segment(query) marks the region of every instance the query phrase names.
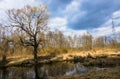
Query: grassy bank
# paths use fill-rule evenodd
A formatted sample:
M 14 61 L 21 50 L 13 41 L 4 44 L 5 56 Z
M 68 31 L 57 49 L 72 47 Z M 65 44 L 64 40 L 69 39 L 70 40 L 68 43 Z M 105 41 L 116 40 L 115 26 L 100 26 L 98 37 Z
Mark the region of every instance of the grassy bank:
M 51 63 L 63 61 L 69 61 L 80 62 L 84 64 L 86 66 L 113 66 L 120 65 L 120 51 L 115 49 L 103 49 L 101 50 L 94 50 L 84 51 L 76 50 L 72 51 L 74 50 L 69 50 L 68 52 L 60 53 L 62 52 L 57 53 L 57 52 L 46 53 L 40 54 L 38 56 L 38 62 L 41 63 Z M 6 66 L 18 66 L 23 65 L 27 66 L 28 65 L 32 65 L 34 63 L 33 58 L 34 57 L 30 54 L 31 55 L 22 55 L 14 56 L 16 55 L 9 56 L 7 57 L 7 61 Z M 1 67 L 1 62 L 0 65 Z

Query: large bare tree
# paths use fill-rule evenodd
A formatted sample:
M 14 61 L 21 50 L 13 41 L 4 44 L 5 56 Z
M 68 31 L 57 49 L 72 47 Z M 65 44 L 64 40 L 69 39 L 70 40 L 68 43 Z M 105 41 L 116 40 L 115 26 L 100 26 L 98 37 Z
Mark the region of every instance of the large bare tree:
M 35 63 L 37 63 L 37 55 L 38 51 L 37 51 L 38 49 L 41 45 L 44 40 L 43 38 L 43 34 L 48 30 L 47 24 L 48 24 L 49 15 L 47 6 L 41 4 L 38 6 L 30 6 L 28 5 L 20 9 L 11 9 L 7 11 L 7 13 L 10 24 L 11 27 L 15 27 L 14 31 L 16 29 L 17 29 L 19 33 L 18 35 L 20 39 L 22 45 L 28 46 L 32 46 L 34 50 L 33 52 L 34 58 Z

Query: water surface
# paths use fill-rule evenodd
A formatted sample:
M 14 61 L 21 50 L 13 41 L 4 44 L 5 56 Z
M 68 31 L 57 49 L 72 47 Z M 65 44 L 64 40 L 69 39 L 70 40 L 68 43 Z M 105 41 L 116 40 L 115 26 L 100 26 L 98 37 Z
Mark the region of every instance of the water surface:
M 88 70 L 88 69 L 81 64 L 79 63 L 63 62 L 58 62 L 60 63 L 56 63 L 47 65 L 40 66 L 30 67 L 10 67 L 5 69 L 1 69 L 0 72 L 0 79 L 37 79 L 38 77 L 42 79 L 42 78 L 45 79 L 49 79 L 51 77 L 60 76 L 67 75 L 82 74 L 86 73 Z

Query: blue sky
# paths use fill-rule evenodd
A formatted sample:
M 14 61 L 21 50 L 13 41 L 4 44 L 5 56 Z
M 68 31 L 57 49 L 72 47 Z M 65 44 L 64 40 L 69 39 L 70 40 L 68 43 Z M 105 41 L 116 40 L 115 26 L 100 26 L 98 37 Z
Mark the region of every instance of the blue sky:
M 63 34 L 70 35 L 72 33 L 80 35 L 86 33 L 88 31 L 95 36 L 99 36 L 108 35 L 112 33 L 112 31 L 111 26 L 112 28 L 111 20 L 112 16 L 114 18 L 114 22 L 116 27 L 115 29 L 117 29 L 114 31 L 119 32 L 120 30 L 120 0 L 0 0 L 0 18 L 3 18 L 4 12 L 6 10 L 12 8 L 20 8 L 26 5 L 27 4 L 32 5 L 30 6 L 39 5 L 41 3 L 47 5 L 49 9 L 51 15 L 49 23 L 49 27 L 53 30 L 54 29 L 58 29 L 63 32 L 65 33 Z

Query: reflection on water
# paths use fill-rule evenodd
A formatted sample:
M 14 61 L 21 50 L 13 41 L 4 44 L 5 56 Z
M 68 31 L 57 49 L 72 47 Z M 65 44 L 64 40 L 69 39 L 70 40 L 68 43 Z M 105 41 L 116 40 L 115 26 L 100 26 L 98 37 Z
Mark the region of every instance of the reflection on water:
M 87 72 L 87 69 L 79 63 L 73 64 L 75 63 L 63 62 L 61 63 L 56 63 L 48 65 L 39 66 L 29 67 L 12 67 L 5 69 L 0 70 L 0 79 L 49 79 L 49 77 L 54 76 L 68 75 L 79 74 L 81 73 L 82 74 Z

